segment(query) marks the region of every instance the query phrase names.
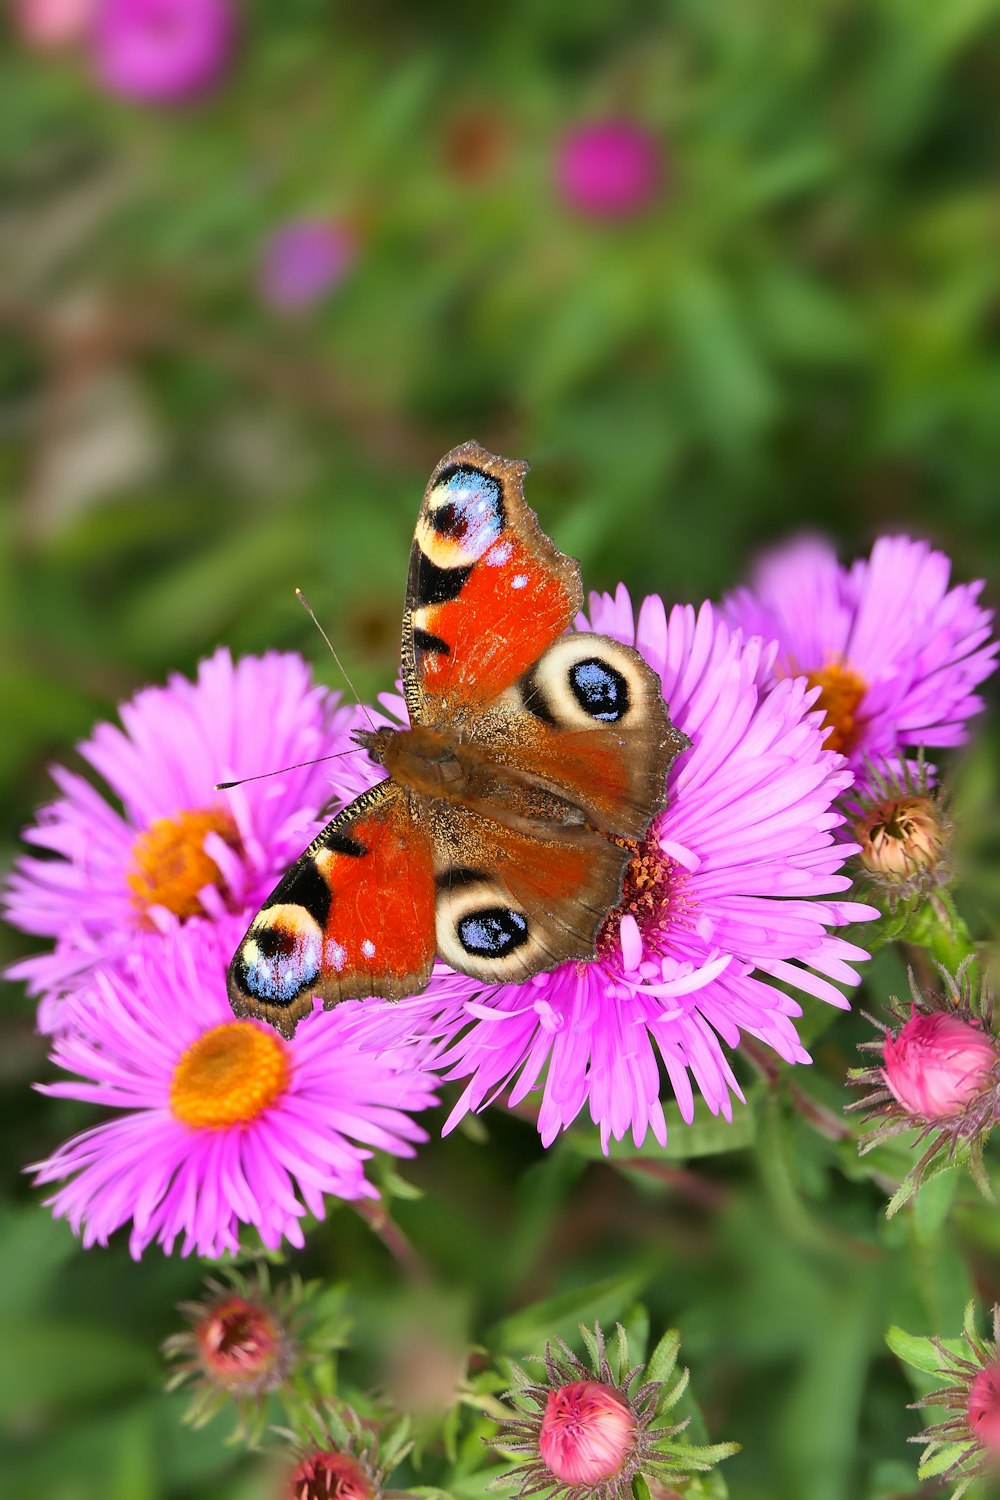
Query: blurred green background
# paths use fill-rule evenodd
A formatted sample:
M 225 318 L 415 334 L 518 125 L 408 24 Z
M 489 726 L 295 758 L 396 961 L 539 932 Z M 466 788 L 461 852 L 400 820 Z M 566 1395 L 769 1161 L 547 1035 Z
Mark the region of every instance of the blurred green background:
M 291 590 L 302 585 L 365 693 L 393 682 L 406 559 L 422 485 L 440 454 L 467 437 L 532 463 L 528 497 L 559 546 L 581 558 L 585 583 L 697 602 L 737 583 L 757 547 L 804 526 L 829 531 L 849 557 L 886 527 L 932 537 L 954 556 L 958 577 L 1000 578 L 1000 4 L 995 0 L 634 0 L 486 5 L 261 1 L 244 6 L 241 42 L 215 88 L 186 108 L 157 108 L 107 95 L 81 56 L 34 49 L 11 20 L 0 65 L 0 476 L 4 498 L 0 665 L 5 856 L 49 787 L 45 769 L 124 695 L 226 642 L 236 651 L 295 647 L 336 676 Z M 424 1193 L 393 1211 L 457 1299 L 475 1339 L 536 1299 L 580 1291 L 580 1314 L 618 1316 L 641 1294 L 657 1328 L 676 1322 L 712 1436 L 745 1443 L 725 1472 L 737 1500 L 847 1500 L 917 1494 L 909 1386 L 882 1342 L 890 1318 L 917 1332 L 956 1333 L 965 1296 L 1000 1297 L 1000 1220 L 961 1189 L 884 1231 L 878 1224 L 884 1193 L 861 1175 L 853 1150 L 807 1128 L 784 1090 L 757 1087 L 733 1126 L 673 1131 L 668 1155 L 604 1165 L 586 1125 L 544 1154 L 530 1124 L 493 1111 L 478 1130 L 430 1146 L 406 1174 Z M 199 1267 L 151 1253 L 136 1267 L 121 1247 L 82 1254 L 18 1175 L 92 1115 L 27 1091 L 48 1067 L 27 1000 L 9 990 L 1 1056 L 5 1172 L 0 1222 L 0 1486 L 9 1500 L 237 1500 L 254 1492 L 253 1465 L 223 1444 L 224 1421 L 194 1436 L 179 1425 L 181 1400 L 161 1397 L 157 1342 L 178 1325 L 172 1304 L 198 1287 Z M 659 143 L 661 179 L 645 205 L 614 220 L 586 214 L 555 190 L 556 157 L 574 130 L 603 119 L 631 120 Z M 365 1226 L 341 1209 L 295 1264 L 349 1286 L 356 1335 L 344 1365 L 360 1383 L 373 1378 L 372 1345 L 396 1315 L 394 1264 Z M 305 216 L 345 226 L 356 248 L 353 266 L 306 311 L 284 313 L 261 294 L 261 264 L 275 230 Z M 818 1067 L 794 1080 L 835 1111 L 863 1022 L 845 1016 L 819 1042 Z M 983 865 L 968 911 L 980 935 L 997 889 L 997 859 Z M 983 741 L 973 764 L 971 804 L 989 798 L 996 742 Z M 519 1354 L 539 1347 L 546 1324 L 529 1321 L 493 1338 Z M 871 967 L 870 998 L 904 982 L 889 955 Z M 9 959 L 27 945 L 5 932 Z

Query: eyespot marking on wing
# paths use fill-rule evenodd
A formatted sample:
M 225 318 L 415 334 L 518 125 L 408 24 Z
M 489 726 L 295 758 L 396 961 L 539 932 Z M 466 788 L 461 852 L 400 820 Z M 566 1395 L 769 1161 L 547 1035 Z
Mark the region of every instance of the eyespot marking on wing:
M 501 485 L 492 475 L 471 465 L 454 465 L 443 470 L 428 497 L 417 528 L 416 539 L 425 557 L 440 568 L 448 570 L 474 564 L 496 544 L 506 525 Z
M 522 912 L 510 907 L 491 907 L 482 910 L 469 912 L 458 920 L 456 929 L 459 941 L 468 954 L 481 959 L 502 959 L 528 941 L 528 920 Z
M 592 656 L 573 663 L 567 673 L 570 687 L 579 705 L 590 717 L 603 722 L 618 722 L 628 713 L 630 705 L 628 682 L 624 675 L 608 662 Z
M 323 932 L 315 918 L 303 905 L 279 904 L 262 910 L 236 955 L 236 976 L 242 988 L 258 1000 L 273 1006 L 287 1006 L 318 977 L 323 947 Z

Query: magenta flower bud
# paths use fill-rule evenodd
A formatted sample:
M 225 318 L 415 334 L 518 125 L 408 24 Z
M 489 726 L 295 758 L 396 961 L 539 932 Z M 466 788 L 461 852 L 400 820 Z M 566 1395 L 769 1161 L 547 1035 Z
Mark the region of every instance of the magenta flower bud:
M 996 1046 L 991 1038 L 969 1023 L 946 1013 L 914 1013 L 895 1037 L 887 1035 L 884 1046 L 883 1080 L 899 1104 L 911 1115 L 935 1122 L 949 1120 L 959 1114 L 990 1085 L 998 1060 Z
M 568 206 L 585 216 L 602 219 L 616 219 L 634 216 L 648 206 L 658 191 L 661 175 L 659 143 L 647 130 L 628 122 L 605 121 L 575 130 L 564 139 L 559 148 L 556 161 L 556 182 L 560 194 Z
M 631 1453 L 636 1439 L 636 1423 L 632 1413 L 612 1388 L 593 1380 L 578 1380 L 550 1391 L 539 1429 L 539 1450 L 542 1459 L 558 1480 L 566 1484 L 594 1486 L 619 1474 Z
M 104 0 L 97 12 L 94 39 L 94 61 L 98 78 L 111 93 L 142 102 L 158 104 L 181 103 L 207 91 L 222 75 L 233 51 L 236 35 L 236 13 L 230 0 Z
M 357 251 L 356 237 L 343 225 L 317 218 L 294 221 L 282 226 L 272 234 L 265 247 L 260 274 L 260 292 L 263 300 L 276 309 L 287 312 L 301 312 L 315 305 L 342 280 L 354 262 Z
M 979 1370 L 971 1382 L 968 1394 L 966 1411 L 970 1430 L 985 1450 L 996 1456 L 1000 1456 L 1000 1363 L 995 1362 Z

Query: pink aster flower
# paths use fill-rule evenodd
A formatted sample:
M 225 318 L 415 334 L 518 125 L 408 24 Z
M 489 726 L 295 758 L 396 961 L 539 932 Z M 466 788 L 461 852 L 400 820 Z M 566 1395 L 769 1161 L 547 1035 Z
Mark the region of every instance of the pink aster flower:
M 962 743 L 966 737 L 965 721 L 984 706 L 974 690 L 993 670 L 1000 645 L 989 640 L 992 614 L 977 603 L 983 582 L 949 587 L 950 559 L 922 541 L 886 536 L 877 540 L 868 559 L 858 559 L 849 570 L 841 566 L 828 542 L 809 538 L 798 540 L 761 561 L 750 587 L 739 588 L 725 600 L 722 611 L 733 625 L 778 643 L 774 679 L 803 673 L 821 692 L 817 703 L 826 715 L 828 747 L 847 755 L 856 769 L 869 761 L 893 760 L 907 746 L 945 747 Z
M 260 288 L 263 299 L 275 309 L 286 312 L 300 312 L 312 307 L 340 282 L 352 266 L 357 254 L 356 236 L 344 225 L 318 218 L 297 220 L 279 227 L 266 243 L 260 274 Z
M 659 144 L 649 131 L 631 122 L 608 120 L 577 128 L 565 137 L 559 147 L 555 167 L 557 188 L 563 200 L 580 214 L 597 219 L 619 219 L 634 216 L 648 206 L 656 194 L 660 183 L 661 169 Z
M 164 941 L 137 940 L 126 972 L 99 973 L 66 1004 L 72 1013 L 54 1046 L 53 1060 L 76 1078 L 40 1087 L 44 1093 L 110 1107 L 119 1114 L 77 1136 L 32 1169 L 38 1182 L 63 1184 L 49 1201 L 57 1217 L 66 1217 L 85 1245 L 106 1244 L 111 1234 L 130 1222 L 130 1251 L 136 1259 L 152 1243 L 212 1257 L 237 1249 L 240 1225 L 252 1226 L 268 1248 L 304 1244 L 301 1221 L 307 1212 L 322 1218 L 325 1194 L 351 1200 L 378 1197 L 363 1171 L 373 1148 L 408 1157 L 425 1134 L 408 1115 L 436 1102 L 416 1051 L 370 1053 L 348 1040 L 338 1013 L 317 1011 L 302 1022 L 292 1042 L 257 1021 L 234 1019 L 226 996 L 225 969 L 243 931 L 242 919 L 229 918 L 197 934 L 181 929 Z
M 730 629 L 710 606 L 675 608 L 667 619 L 660 598 L 646 598 L 636 618 L 622 586 L 615 597 L 591 595 L 591 620 L 577 622 L 636 646 L 660 675 L 673 722 L 692 742 L 668 774 L 668 801 L 629 868 L 621 904 L 605 921 L 595 962 L 567 964 L 524 985 L 483 986 L 440 967 L 427 993 L 393 1007 L 367 1005 L 353 1023 L 372 1041 L 436 1035 L 444 1045 L 435 1065 L 468 1082 L 446 1128 L 508 1087 L 513 1105 L 541 1086 L 538 1128 L 546 1145 L 588 1105 L 605 1145 L 630 1131 L 639 1145 L 650 1128 L 661 1143 L 667 1138 L 658 1067 L 662 1060 L 683 1117 L 692 1120 L 696 1086 L 713 1112 L 731 1119 L 732 1097 L 743 1098 L 724 1051 L 748 1032 L 790 1062 L 809 1062 L 792 1023 L 800 1004 L 769 981 L 774 978 L 839 1007 L 847 1004 L 834 982 L 856 983 L 852 961 L 866 954 L 827 929 L 879 915 L 873 908 L 833 899 L 851 886 L 841 866 L 856 846 L 835 841 L 842 818 L 832 804 L 852 779 L 844 758 L 824 749 L 815 693 L 801 678 L 782 681 L 769 695 L 760 692 L 774 652 Z
M 355 710 L 335 707 L 337 698 L 313 683 L 309 667 L 299 656 L 274 653 L 234 661 L 221 649 L 200 665 L 194 682 L 174 674 L 165 687 L 147 687 L 120 708 L 121 728 L 103 722 L 78 750 L 105 783 L 114 801 L 85 777 L 58 766 L 51 772 L 62 796 L 44 808 L 24 836 L 41 854 L 21 858 L 5 892 L 8 919 L 25 931 L 56 940 L 55 951 L 31 957 L 12 969 L 11 977 L 27 979 L 32 990 L 56 995 L 95 965 L 120 959 L 140 934 L 254 909 L 310 838 L 329 792 L 327 768 L 312 765 L 223 792 L 213 791 L 216 782 L 273 770 L 347 747 Z M 53 1022 L 57 1001 L 42 1007 L 43 1029 Z
M 98 77 L 109 92 L 152 105 L 182 103 L 208 90 L 223 74 L 235 45 L 237 26 L 236 10 L 230 0 L 102 0 L 96 13 L 93 40 L 94 62 Z

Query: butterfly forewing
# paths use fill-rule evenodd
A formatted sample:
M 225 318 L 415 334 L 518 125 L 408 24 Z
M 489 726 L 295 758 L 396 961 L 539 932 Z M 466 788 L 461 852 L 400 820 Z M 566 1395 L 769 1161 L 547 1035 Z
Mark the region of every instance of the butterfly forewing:
M 426 490 L 411 551 L 403 625 L 402 656 L 404 687 L 412 721 L 436 727 L 446 724 L 459 730 L 466 720 L 517 680 L 567 628 L 583 603 L 578 564 L 560 552 L 543 533 L 522 492 L 527 463 L 494 456 L 473 442 L 451 451 L 434 470 Z

